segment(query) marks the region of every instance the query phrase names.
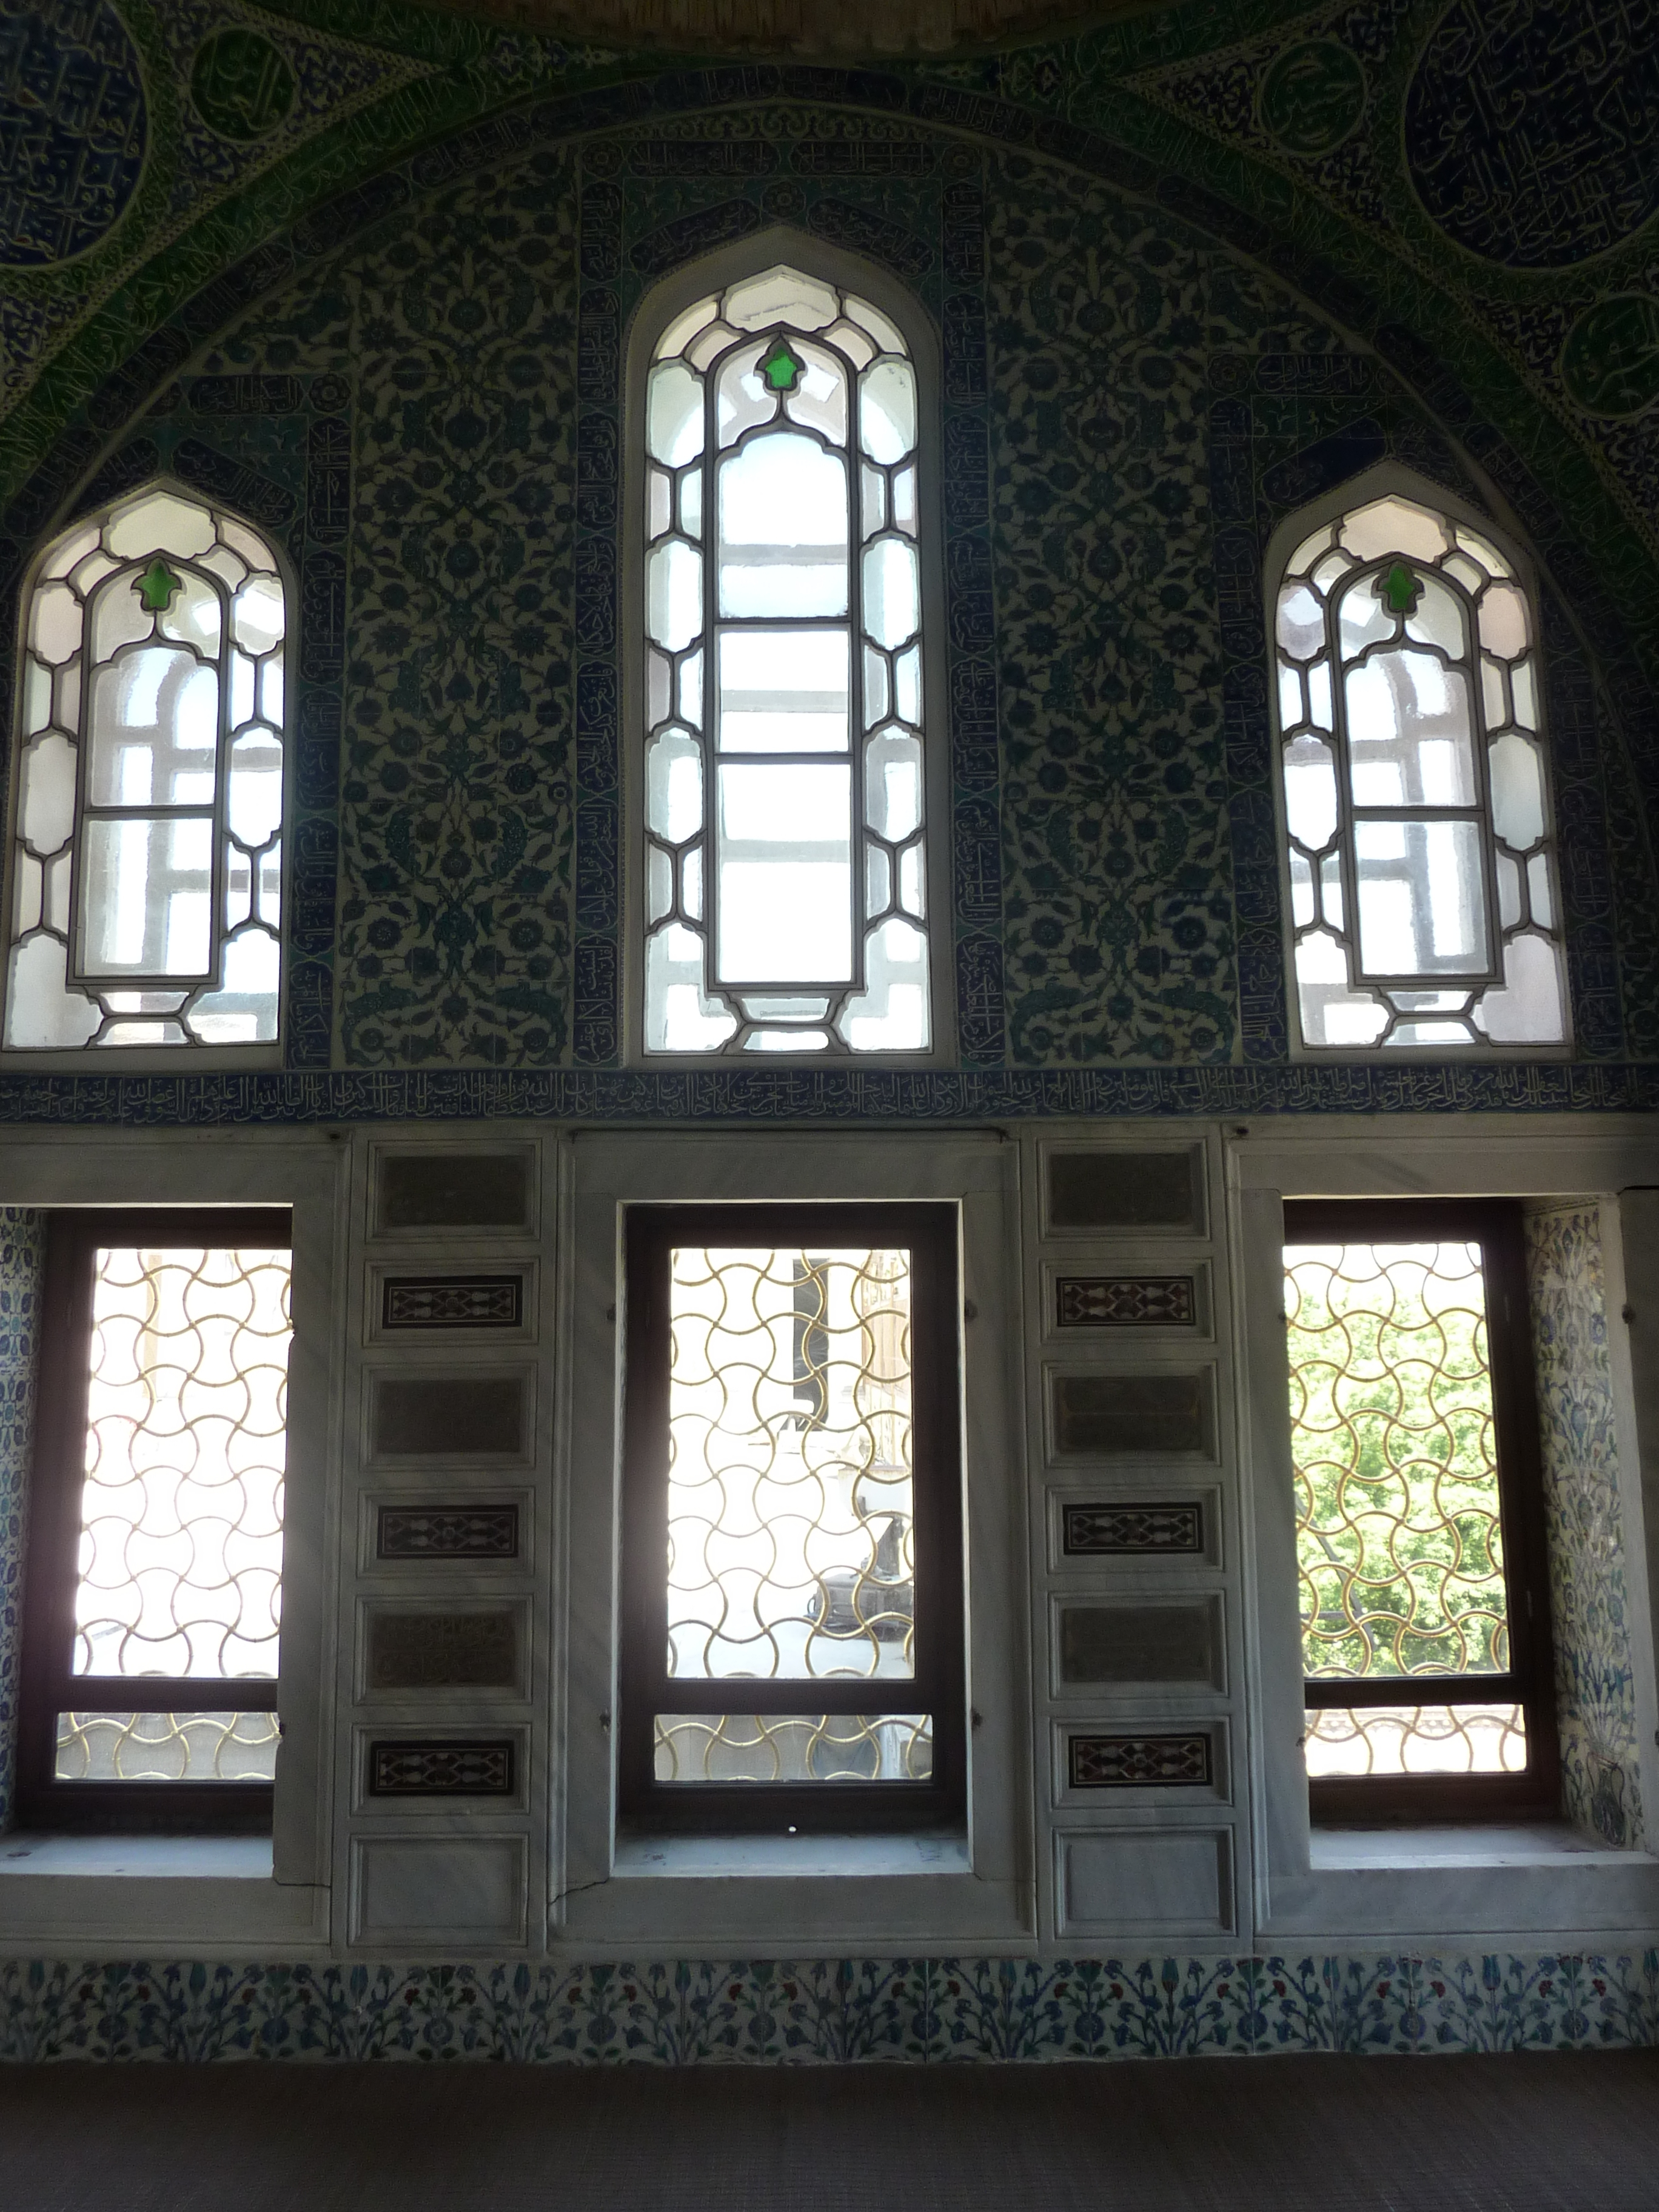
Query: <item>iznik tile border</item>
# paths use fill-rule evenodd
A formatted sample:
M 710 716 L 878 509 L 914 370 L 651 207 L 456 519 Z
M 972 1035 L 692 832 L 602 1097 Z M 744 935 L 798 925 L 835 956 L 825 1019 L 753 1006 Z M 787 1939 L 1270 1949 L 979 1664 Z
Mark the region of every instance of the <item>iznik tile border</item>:
M 1330 2052 L 1397 2054 L 1625 2048 L 1652 2045 L 1659 2025 L 1659 1951 L 1634 1954 L 1086 1958 L 1061 1962 L 981 1959 L 645 1963 L 587 1966 L 7 1962 L 0 1966 L 0 2059 L 15 2062 L 434 2059 L 597 2065 L 1004 2063 Z
M 0 1075 L 0 1124 L 148 1128 L 301 1124 L 322 1121 L 523 1120 L 629 1124 L 968 1122 L 1002 1120 L 1324 1114 L 1638 1112 L 1659 1110 L 1659 1066 L 1644 1064 L 1462 1064 L 980 1071 L 943 1073 L 757 1068 L 707 1072 L 402 1070 L 303 1074 Z

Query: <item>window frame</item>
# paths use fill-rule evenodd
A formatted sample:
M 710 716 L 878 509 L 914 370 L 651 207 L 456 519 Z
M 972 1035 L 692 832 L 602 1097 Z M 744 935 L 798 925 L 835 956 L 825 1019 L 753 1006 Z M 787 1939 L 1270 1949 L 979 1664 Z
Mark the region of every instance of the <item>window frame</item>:
M 659 1072 L 737 1067 L 931 1068 L 957 1065 L 951 814 L 943 519 L 942 348 L 935 320 L 918 295 L 878 265 L 787 225 L 777 225 L 675 270 L 649 288 L 631 312 L 625 345 L 622 461 L 621 768 L 623 866 L 621 1024 L 625 1065 Z M 917 391 L 918 545 L 921 580 L 924 852 L 932 1045 L 924 1051 L 799 1050 L 744 1053 L 647 1051 L 644 1038 L 644 949 L 648 924 L 644 766 L 647 736 L 645 583 L 646 405 L 654 350 L 666 327 L 696 300 L 783 264 L 864 296 L 898 328 L 908 349 Z
M 1272 732 L 1272 787 L 1279 896 L 1287 1050 L 1291 1060 L 1321 1064 L 1354 1062 L 1377 1065 L 1503 1060 L 1570 1060 L 1575 1052 L 1571 969 L 1567 938 L 1545 652 L 1536 564 L 1514 532 L 1469 501 L 1397 462 L 1383 460 L 1296 508 L 1273 529 L 1264 554 L 1262 619 L 1268 714 Z M 1309 1043 L 1304 1033 L 1296 961 L 1297 932 L 1292 897 L 1278 667 L 1278 603 L 1290 557 L 1314 531 L 1391 495 L 1428 508 L 1489 538 L 1512 567 L 1515 582 L 1527 599 L 1533 630 L 1531 654 L 1538 673 L 1538 738 L 1543 769 L 1545 836 L 1551 841 L 1552 885 L 1559 910 L 1557 939 L 1560 963 L 1565 1036 L 1554 1042 L 1507 1040 L 1457 1043 L 1332 1045 Z M 1493 844 L 1490 801 L 1482 798 L 1482 884 L 1492 878 Z M 1340 848 L 1346 899 L 1351 887 L 1352 854 L 1346 835 Z M 1488 771 L 1483 761 L 1479 772 L 1480 789 L 1486 793 Z
M 1316 1826 L 1365 1826 L 1559 1816 L 1560 1774 L 1546 1520 L 1521 1201 L 1492 1198 L 1285 1198 L 1283 1243 L 1478 1241 L 1481 1249 L 1510 1654 L 1508 1675 L 1345 1677 L 1301 1677 L 1304 1709 L 1391 1705 L 1515 1702 L 1523 1708 L 1527 1729 L 1528 1767 L 1520 1774 L 1306 1778 L 1310 1819 Z M 1467 1696 L 1437 1698 L 1427 1692 L 1454 1681 L 1475 1686 Z
M 898 1201 L 703 1202 L 629 1205 L 623 1231 L 625 1281 L 616 1779 L 618 1818 L 642 1827 L 730 1833 L 796 1828 L 803 1833 L 914 1831 L 962 1820 L 966 1806 L 965 1549 L 961 1426 L 961 1304 L 957 1209 L 946 1200 Z M 794 1246 L 904 1243 L 913 1252 L 912 1399 L 916 1672 L 908 1679 L 679 1679 L 666 1673 L 666 1537 L 669 1325 L 666 1289 L 672 1243 Z M 867 1711 L 929 1710 L 934 1722 L 932 1782 L 659 1784 L 653 1778 L 653 1716 L 664 1709 L 719 1711 Z
M 281 1711 L 281 1666 L 274 1677 L 75 1676 L 71 1671 L 87 1420 L 95 1251 L 100 1243 L 218 1247 L 234 1244 L 293 1249 L 293 1212 L 283 1206 L 53 1208 L 48 1212 L 38 1356 L 37 1416 L 30 1475 L 20 1680 L 17 1776 L 18 1825 L 27 1828 L 118 1832 L 270 1833 L 273 1822 L 274 1784 L 252 1782 L 65 1782 L 55 1776 L 57 1717 L 64 1710 L 94 1711 Z M 195 1698 L 198 1684 L 212 1694 Z
M 6 775 L 3 854 L 0 855 L 0 1017 L 9 988 L 17 860 L 28 629 L 46 567 L 64 539 L 89 526 L 105 527 L 116 512 L 157 492 L 222 513 L 260 541 L 283 586 L 285 631 L 280 649 L 283 677 L 280 922 L 277 930 L 276 1035 L 270 1039 L 238 1043 L 129 1044 L 29 1047 L 5 1043 L 0 1021 L 0 1069 L 95 1073 L 106 1069 L 137 1073 L 282 1067 L 287 1048 L 297 785 L 296 704 L 300 676 L 299 643 L 301 609 L 298 575 L 286 549 L 269 529 L 253 520 L 234 505 L 163 470 L 100 506 L 72 510 L 44 535 L 26 569 L 15 604 L 14 670 L 7 726 L 10 755 Z M 79 799 L 82 778 L 78 771 L 72 878 L 78 884 L 84 815 Z M 223 818 L 224 793 L 216 787 L 212 807 L 216 826 Z

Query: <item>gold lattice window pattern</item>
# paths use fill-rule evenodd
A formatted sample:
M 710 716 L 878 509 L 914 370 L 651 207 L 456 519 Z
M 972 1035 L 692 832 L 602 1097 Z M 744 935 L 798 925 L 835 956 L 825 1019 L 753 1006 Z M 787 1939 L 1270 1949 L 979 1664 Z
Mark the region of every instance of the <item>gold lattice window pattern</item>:
M 1526 1721 L 1510 1685 L 1510 1595 L 1506 1585 L 1482 1250 L 1478 1242 L 1294 1244 L 1286 1247 L 1286 1304 L 1304 1666 L 1310 1686 L 1336 1680 L 1400 1685 L 1397 1701 L 1309 1706 L 1306 1762 L 1310 1777 L 1519 1772 L 1527 1766 Z
M 915 1671 L 909 1253 L 901 1249 L 794 1250 L 675 1247 L 670 1259 L 668 1678 L 801 1683 L 800 1712 L 658 1714 L 653 1769 L 659 1782 L 925 1780 L 932 1774 L 932 1717 L 915 1712 L 813 1713 L 809 1685 L 823 1680 L 910 1680 Z
M 177 1681 L 179 1710 L 64 1711 L 58 1718 L 57 1778 L 61 1780 L 270 1780 L 275 1770 L 276 1713 L 215 1709 L 227 1681 L 275 1680 L 280 1615 L 290 1268 L 287 1249 L 99 1247 L 95 1261 L 72 1678 Z

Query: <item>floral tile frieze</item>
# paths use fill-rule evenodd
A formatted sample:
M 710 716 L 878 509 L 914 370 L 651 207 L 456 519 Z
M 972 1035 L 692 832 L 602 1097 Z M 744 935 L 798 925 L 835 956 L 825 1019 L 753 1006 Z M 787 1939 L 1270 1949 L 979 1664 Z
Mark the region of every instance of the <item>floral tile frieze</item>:
M 8 1962 L 0 1966 L 0 2058 L 11 2060 L 462 2059 L 574 2064 L 993 2063 L 1332 2051 L 1395 2053 L 1632 2047 L 1654 2043 L 1659 2008 L 1659 1950 L 1634 1954 L 1018 1959 L 453 1965 Z

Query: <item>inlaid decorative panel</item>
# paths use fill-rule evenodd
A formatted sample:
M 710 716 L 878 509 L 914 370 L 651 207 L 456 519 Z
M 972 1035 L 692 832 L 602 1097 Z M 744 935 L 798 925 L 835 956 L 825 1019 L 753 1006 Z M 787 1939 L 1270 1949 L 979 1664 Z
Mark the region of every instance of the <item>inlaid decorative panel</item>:
M 517 1457 L 525 1444 L 525 1389 L 518 1373 L 492 1376 L 376 1376 L 373 1384 L 371 1425 L 373 1451 L 385 1456 L 451 1455 L 459 1457 Z
M 516 1330 L 523 1324 L 525 1278 L 519 1273 L 491 1275 L 386 1277 L 381 1283 L 381 1328 L 386 1331 L 466 1328 Z
M 1203 1505 L 1194 1501 L 1173 1504 L 1066 1504 L 1062 1509 L 1062 1547 L 1067 1556 L 1152 1553 L 1200 1555 L 1206 1549 Z
M 478 1507 L 453 1504 L 429 1506 L 383 1505 L 377 1508 L 375 1555 L 380 1560 L 511 1560 L 519 1558 L 520 1540 L 520 1509 L 516 1503 Z
M 1073 1735 L 1067 1741 L 1067 1773 L 1072 1789 L 1119 1788 L 1153 1785 L 1208 1785 L 1212 1781 L 1212 1737 L 1207 1731 L 1166 1735 Z
M 1212 1449 L 1212 1413 L 1207 1371 L 1169 1371 L 1137 1374 L 1112 1372 L 1059 1373 L 1050 1376 L 1054 1451 L 1067 1457 L 1206 1453 Z
M 1167 1149 L 1146 1152 L 1104 1149 L 1051 1152 L 1047 1160 L 1048 1227 L 1052 1231 L 1162 1229 L 1202 1233 L 1202 1155 L 1195 1151 Z
M 1219 1599 L 1207 1598 L 1158 1603 L 1069 1604 L 1061 1608 L 1060 1618 L 1060 1673 L 1066 1685 L 1167 1682 L 1220 1686 L 1222 1656 Z
M 386 1152 L 379 1162 L 379 1226 L 384 1230 L 465 1227 L 519 1228 L 526 1224 L 529 1193 L 530 1160 L 524 1152 L 495 1153 L 471 1151 L 443 1152 L 423 1151 Z
M 518 1689 L 521 1687 L 518 1611 L 511 1607 L 449 1612 L 405 1611 L 371 1608 L 366 1624 L 366 1682 L 368 1691 L 452 1688 Z
M 1145 1327 L 1193 1327 L 1196 1320 L 1194 1279 L 1190 1275 L 1117 1277 L 1059 1277 L 1055 1282 L 1055 1325 L 1060 1328 L 1105 1328 Z
M 374 1797 L 514 1797 L 516 1793 L 516 1742 L 512 1737 L 495 1739 L 376 1740 L 368 1745 L 367 1790 Z

